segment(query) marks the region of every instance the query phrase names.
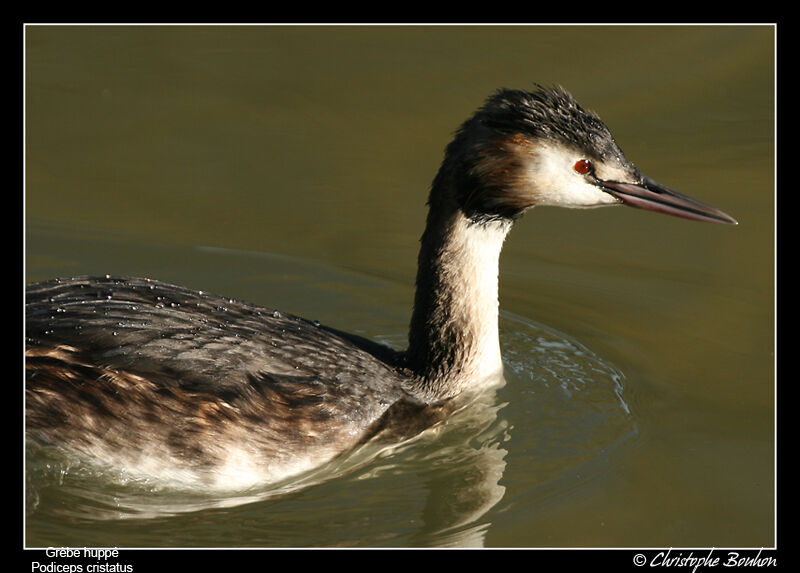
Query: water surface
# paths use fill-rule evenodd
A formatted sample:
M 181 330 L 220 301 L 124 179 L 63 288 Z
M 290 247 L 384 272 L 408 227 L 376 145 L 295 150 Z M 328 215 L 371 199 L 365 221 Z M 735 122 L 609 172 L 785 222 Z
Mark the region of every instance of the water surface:
M 630 159 L 650 177 L 721 208 L 740 220 L 739 227 L 700 224 L 624 208 L 574 212 L 544 208 L 529 212 L 510 233 L 501 261 L 501 305 L 506 384 L 474 415 L 339 477 L 284 496 L 230 501 L 127 488 L 43 458 L 33 460 L 23 525 L 26 546 L 413 546 L 480 545 L 492 547 L 771 546 L 775 536 L 774 415 L 774 43 L 769 27 L 33 27 L 26 28 L 25 280 L 104 273 L 147 276 L 258 303 L 402 346 L 410 310 L 418 240 L 423 227 L 427 190 L 452 132 L 495 88 L 561 83 L 603 118 Z

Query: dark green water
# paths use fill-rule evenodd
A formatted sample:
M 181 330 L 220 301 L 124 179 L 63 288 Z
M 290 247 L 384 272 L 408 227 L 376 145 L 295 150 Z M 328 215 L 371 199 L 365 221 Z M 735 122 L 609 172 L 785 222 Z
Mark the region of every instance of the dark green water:
M 719 207 L 739 219 L 739 227 L 705 225 L 623 208 L 576 212 L 543 208 L 528 213 L 512 231 L 501 259 L 501 309 L 507 384 L 475 419 L 327 483 L 274 499 L 222 500 L 159 492 L 150 496 L 51 465 L 27 481 L 28 504 L 21 520 L 26 546 L 210 547 L 483 545 L 490 547 L 772 546 L 775 538 L 774 209 L 774 36 L 770 27 L 86 27 L 30 26 L 25 37 L 25 281 L 57 276 L 110 273 L 149 276 L 273 307 L 403 346 L 427 191 L 452 131 L 496 88 L 560 83 L 603 117 L 630 159 L 652 178 Z M 137 516 L 125 511 L 130 500 L 150 505 Z

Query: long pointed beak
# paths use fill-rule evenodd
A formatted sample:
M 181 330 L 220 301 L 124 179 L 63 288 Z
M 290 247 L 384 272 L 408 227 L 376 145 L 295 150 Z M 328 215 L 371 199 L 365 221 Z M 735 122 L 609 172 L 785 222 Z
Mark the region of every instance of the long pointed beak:
M 605 191 L 618 199 L 625 205 L 675 216 L 687 219 L 707 222 L 731 224 L 739 224 L 736 220 L 719 209 L 682 194 L 658 183 L 644 176 L 641 183 L 624 183 L 608 181 L 599 181 Z

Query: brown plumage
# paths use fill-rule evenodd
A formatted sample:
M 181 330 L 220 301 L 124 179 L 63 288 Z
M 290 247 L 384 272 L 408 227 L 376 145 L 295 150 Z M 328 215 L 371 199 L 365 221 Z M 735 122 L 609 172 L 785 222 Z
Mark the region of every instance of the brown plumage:
M 407 350 L 402 352 L 298 318 L 245 303 L 146 279 L 107 277 L 63 279 L 28 286 L 26 293 L 26 423 L 30 439 L 65 448 L 85 457 L 149 475 L 176 474 L 194 483 L 225 483 L 249 471 L 255 481 L 274 481 L 305 471 L 378 436 L 395 438 L 417 432 L 451 413 L 457 396 L 495 384 L 502 373 L 498 333 L 498 265 L 502 244 L 514 221 L 532 206 L 551 205 L 580 208 L 623 204 L 703 221 L 735 223 L 727 214 L 647 180 L 625 157 L 598 116 L 583 109 L 566 91 L 558 89 L 528 92 L 501 89 L 458 130 L 432 186 L 426 228 L 421 241 L 417 287 Z

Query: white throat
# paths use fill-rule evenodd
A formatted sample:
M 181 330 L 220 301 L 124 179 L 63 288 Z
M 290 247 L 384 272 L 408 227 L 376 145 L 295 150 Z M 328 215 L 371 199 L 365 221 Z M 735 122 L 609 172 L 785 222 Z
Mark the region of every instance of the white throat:
M 438 227 L 440 231 L 432 233 L 430 225 L 423 238 L 418 279 L 418 291 L 410 333 L 409 362 L 421 377 L 425 395 L 443 398 L 452 396 L 470 387 L 478 386 L 502 373 L 498 326 L 499 307 L 498 294 L 499 257 L 504 240 L 511 226 L 511 221 L 499 220 L 473 222 L 457 209 Z

